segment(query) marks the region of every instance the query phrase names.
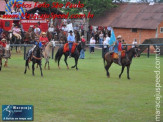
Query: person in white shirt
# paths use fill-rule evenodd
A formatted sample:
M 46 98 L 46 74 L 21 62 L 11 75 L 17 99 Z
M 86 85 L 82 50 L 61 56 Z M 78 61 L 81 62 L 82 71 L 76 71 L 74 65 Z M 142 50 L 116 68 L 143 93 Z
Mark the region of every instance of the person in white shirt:
M 37 13 L 39 12 L 38 9 L 34 15 L 34 19 L 38 19 L 39 14 Z
M 38 26 L 39 25 L 36 25 L 34 31 L 36 35 L 40 35 L 41 30 L 40 29 Z
M 48 29 L 49 32 L 52 33 L 54 32 L 54 28 L 52 23 Z
M 102 31 L 101 32 L 99 35 L 99 44 L 103 44 L 104 39 L 104 35 Z M 102 45 L 99 46 L 102 47 Z
M 132 48 L 134 48 L 137 44 L 137 40 L 135 38 L 132 44 Z
M 94 53 L 95 42 L 96 42 L 93 36 L 90 40 L 90 53 Z

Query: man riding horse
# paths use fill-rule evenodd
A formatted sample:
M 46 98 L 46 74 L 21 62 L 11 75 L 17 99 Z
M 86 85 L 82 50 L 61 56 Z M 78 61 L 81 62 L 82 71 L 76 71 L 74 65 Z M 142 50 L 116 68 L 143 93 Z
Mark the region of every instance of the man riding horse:
M 27 55 L 27 59 L 29 59 L 32 55 L 32 53 L 36 46 L 37 45 L 40 47 L 38 48 L 42 48 L 42 42 L 38 39 L 40 38 L 36 38 L 35 41 L 36 41 L 34 46 L 30 49 Z
M 117 38 L 117 41 L 116 39 L 114 47 L 114 51 L 118 56 L 118 64 L 121 65 L 121 55 L 122 47 L 121 40 L 122 38 L 120 34 Z
M 69 56 L 71 59 L 71 52 L 74 41 L 75 43 L 75 38 L 72 33 L 72 31 L 71 29 L 69 33 L 70 33 L 67 38 L 67 39 L 69 46 Z

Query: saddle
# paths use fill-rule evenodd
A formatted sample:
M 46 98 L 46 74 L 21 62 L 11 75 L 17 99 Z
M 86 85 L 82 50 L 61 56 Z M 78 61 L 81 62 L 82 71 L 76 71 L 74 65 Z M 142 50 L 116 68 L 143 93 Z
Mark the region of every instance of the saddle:
M 111 55 L 113 59 L 118 59 L 118 57 L 119 57 L 117 53 L 113 52 L 112 51 Z M 125 50 L 122 50 L 121 53 L 121 58 L 124 58 L 126 55 Z
M 64 46 L 63 51 L 64 53 L 69 52 L 69 44 L 67 42 Z M 77 45 L 79 45 L 77 43 L 73 43 L 71 51 L 71 53 L 74 53 Z

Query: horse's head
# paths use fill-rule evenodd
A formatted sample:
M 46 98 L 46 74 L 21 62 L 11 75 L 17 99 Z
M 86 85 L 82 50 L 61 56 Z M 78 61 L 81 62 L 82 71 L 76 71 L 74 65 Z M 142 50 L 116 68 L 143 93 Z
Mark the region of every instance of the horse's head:
M 55 47 L 55 41 L 53 40 L 49 42 L 50 44 L 50 46 Z
M 137 46 L 133 48 L 132 47 L 133 52 L 136 57 L 140 57 L 140 50 Z
M 33 52 L 34 56 L 39 57 L 43 56 L 42 55 L 42 49 L 38 46 L 40 45 L 36 45 L 36 47 L 35 47 Z

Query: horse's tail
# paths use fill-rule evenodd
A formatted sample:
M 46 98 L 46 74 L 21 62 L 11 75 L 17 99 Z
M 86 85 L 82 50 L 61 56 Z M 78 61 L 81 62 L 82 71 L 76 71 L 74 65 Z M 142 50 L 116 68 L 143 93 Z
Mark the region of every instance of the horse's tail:
M 57 62 L 60 56 L 61 57 L 63 53 L 63 47 L 60 47 L 57 52 L 55 56 L 55 62 Z

